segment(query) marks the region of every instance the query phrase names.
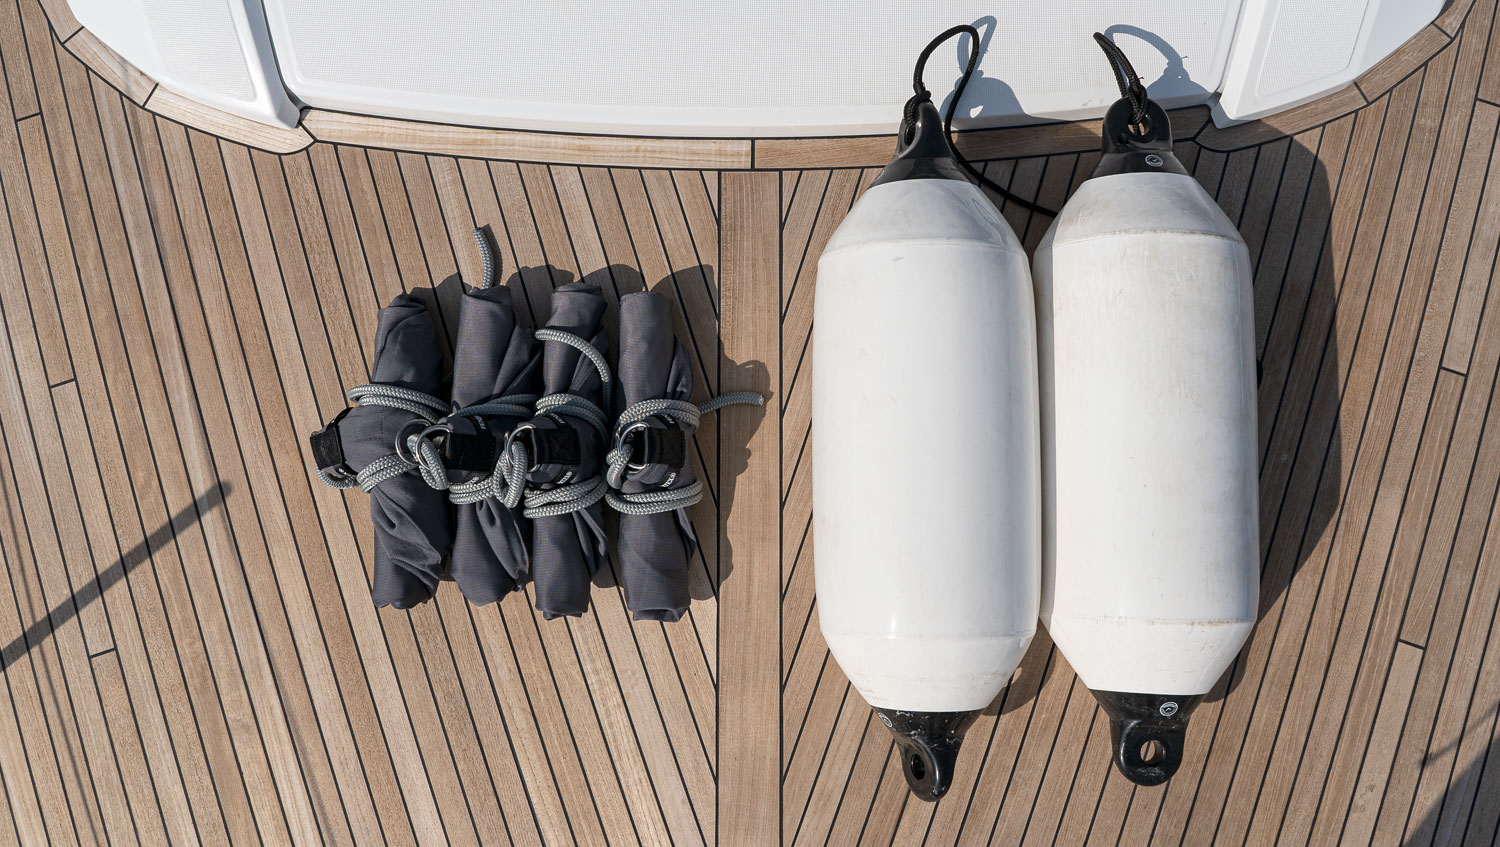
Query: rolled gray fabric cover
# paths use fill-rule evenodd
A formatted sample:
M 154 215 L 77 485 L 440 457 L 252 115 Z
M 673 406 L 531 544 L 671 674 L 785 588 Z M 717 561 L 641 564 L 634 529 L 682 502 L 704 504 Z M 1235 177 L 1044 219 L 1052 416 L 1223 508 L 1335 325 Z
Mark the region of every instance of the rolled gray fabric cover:
M 662 513 L 646 515 L 620 514 L 617 539 L 620 574 L 627 606 L 636 620 L 678 621 L 689 607 L 689 562 L 698 544 L 688 508 Z M 688 350 L 675 338 L 670 300 L 654 292 L 644 291 L 623 296 L 620 301 L 619 356 L 617 374 L 619 395 L 614 413 L 642 400 L 656 399 L 691 400 L 693 377 Z M 627 473 L 621 492 L 630 494 L 679 489 L 696 481 L 689 453 L 681 469 L 663 464 L 648 464 Z M 656 429 L 677 428 L 673 421 L 654 416 L 644 423 Z
M 431 598 L 443 573 L 443 559 L 452 541 L 452 520 L 445 492 L 432 489 L 416 472 L 406 472 L 380 483 L 370 492 L 374 545 L 372 597 L 376 605 L 408 609 Z M 370 382 L 393 385 L 434 395 L 442 391 L 442 363 L 433 318 L 421 302 L 404 292 L 378 313 Z M 415 416 L 407 411 L 379 406 L 356 406 L 339 422 L 339 434 L 347 464 L 356 471 L 393 452 L 397 435 Z
M 582 615 L 589 608 L 591 580 L 608 555 L 603 519 L 603 501 L 569 514 L 533 519 L 532 573 L 535 584 L 535 606 L 547 618 Z M 577 432 L 580 453 L 576 467 L 555 463 L 538 465 L 528 476 L 528 485 L 544 491 L 599 474 L 606 447 L 603 436 L 587 423 L 570 416 L 543 414 L 531 420 L 539 430 L 571 428 Z M 608 348 L 603 323 L 606 305 L 597 285 L 570 282 L 552 293 L 551 314 L 545 327 L 572 333 L 591 342 L 602 353 Z M 573 347 L 553 341 L 542 342 L 542 394 L 565 392 L 579 395 L 603 407 L 603 382 L 594 364 Z
M 511 289 L 502 285 L 485 288 L 465 286 L 455 349 L 451 400 L 455 410 L 510 395 L 538 393 L 541 385 L 541 352 L 531 333 L 517 322 Z M 456 507 L 454 541 L 449 572 L 468 601 L 479 605 L 490 604 L 516 589 L 530 571 L 530 522 L 493 497 Z M 523 418 L 506 416 L 453 416 L 447 420 L 457 433 L 477 434 L 481 426 L 499 441 Z M 450 481 L 461 482 L 477 474 L 450 470 Z

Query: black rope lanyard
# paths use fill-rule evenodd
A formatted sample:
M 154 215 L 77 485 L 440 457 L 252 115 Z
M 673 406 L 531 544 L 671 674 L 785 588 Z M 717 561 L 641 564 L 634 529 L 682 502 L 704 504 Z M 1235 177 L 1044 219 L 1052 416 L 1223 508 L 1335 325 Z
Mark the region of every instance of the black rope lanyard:
M 953 142 L 952 123 L 958 104 L 978 62 L 980 46 L 979 32 L 973 25 L 963 24 L 951 28 L 940 34 L 921 51 L 915 66 L 913 77 L 914 94 L 905 104 L 900 134 L 902 144 L 909 142 L 915 129 L 916 111 L 922 103 L 931 101 L 931 94 L 923 82 L 925 64 L 934 50 L 944 42 L 958 34 L 969 34 L 971 41 L 971 47 L 968 61 L 943 117 L 943 132 L 960 165 L 981 184 L 1007 200 L 1030 211 L 1052 217 L 1056 217 L 1057 212 L 1016 195 L 983 174 L 961 153 Z
M 1122 98 L 1130 102 L 1132 109 L 1131 125 L 1139 132 L 1145 126 L 1148 97 L 1146 89 L 1130 62 L 1121 49 L 1100 32 L 1094 32 L 1093 37 L 1105 54 L 1115 75 Z

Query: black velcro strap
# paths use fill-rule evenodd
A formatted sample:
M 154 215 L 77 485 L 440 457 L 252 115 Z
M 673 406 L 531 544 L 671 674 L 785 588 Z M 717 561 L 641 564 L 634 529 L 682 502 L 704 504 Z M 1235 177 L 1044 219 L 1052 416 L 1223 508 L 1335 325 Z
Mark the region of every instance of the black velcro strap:
M 687 437 L 684 431 L 675 427 L 643 427 L 632 431 L 625 437 L 625 443 L 631 447 L 630 463 L 635 466 L 660 465 L 680 470 L 687 465 Z
M 309 436 L 309 443 L 314 460 L 318 469 L 334 476 L 353 476 L 354 472 L 347 463 L 343 449 L 338 425 L 349 412 L 347 407 L 321 429 Z
M 539 467 L 547 465 L 557 465 L 568 468 L 577 468 L 582 462 L 582 448 L 578 433 L 573 427 L 565 425 L 557 428 L 528 428 L 521 431 L 518 436 L 525 439 L 532 467 Z
M 473 472 L 488 472 L 494 469 L 496 463 L 498 448 L 495 438 L 487 433 L 450 433 L 443 437 L 443 462 L 446 469 Z

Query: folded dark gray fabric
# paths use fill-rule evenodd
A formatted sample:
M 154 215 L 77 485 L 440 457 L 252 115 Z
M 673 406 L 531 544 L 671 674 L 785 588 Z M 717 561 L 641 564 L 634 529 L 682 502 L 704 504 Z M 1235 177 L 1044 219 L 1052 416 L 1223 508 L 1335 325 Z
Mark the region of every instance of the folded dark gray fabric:
M 446 494 L 430 487 L 417 473 L 407 471 L 381 482 L 370 491 L 374 542 L 372 597 L 376 605 L 408 609 L 431 598 L 443 573 L 443 559 L 452 542 L 452 520 Z M 404 292 L 379 312 L 371 368 L 371 382 L 437 395 L 442 390 L 442 363 L 433 318 L 421 302 Z M 338 425 L 343 452 L 350 469 L 357 471 L 393 452 L 396 437 L 416 416 L 408 411 L 377 405 L 363 405 L 350 409 Z
M 503 398 L 537 394 L 541 386 L 541 351 L 530 332 L 517 322 L 511 289 L 504 286 L 480 287 L 464 286 L 455 351 L 451 399 L 455 412 Z M 456 506 L 454 543 L 449 572 L 468 601 L 482 606 L 500 599 L 526 580 L 530 570 L 530 521 L 492 496 Z M 451 415 L 446 421 L 455 434 L 485 435 L 495 439 L 496 455 L 510 430 L 528 415 Z M 450 470 L 449 480 L 457 483 L 490 474 Z
M 589 607 L 591 579 L 608 556 L 600 494 L 591 505 L 565 514 L 535 517 L 532 522 L 532 571 L 535 584 L 535 606 L 547 618 L 582 615 Z M 598 477 L 605 449 L 604 435 L 587 421 L 571 415 L 542 410 L 529 422 L 534 430 L 534 444 L 553 444 L 557 449 L 531 451 L 535 463 L 527 477 L 528 488 L 544 493 Z M 554 340 L 542 341 L 542 395 L 573 394 L 603 409 L 605 388 L 600 372 L 593 362 L 573 346 Z M 602 353 L 608 348 L 603 323 L 606 305 L 597 285 L 571 282 L 554 290 L 546 329 L 562 331 L 580 337 Z
M 688 507 L 667 512 L 652 514 L 621 514 L 619 521 L 618 558 L 626 604 L 636 620 L 678 621 L 689 607 L 689 563 L 698 543 Z M 693 390 L 693 375 L 688 350 L 675 338 L 670 300 L 654 292 L 646 291 L 623 295 L 620 304 L 617 413 L 645 399 L 690 400 Z M 636 462 L 627 473 L 620 491 L 629 495 L 686 488 L 694 483 L 690 435 L 669 417 L 653 416 L 637 425 L 652 428 L 654 436 L 669 433 L 675 439 L 672 448 L 650 458 L 659 461 Z

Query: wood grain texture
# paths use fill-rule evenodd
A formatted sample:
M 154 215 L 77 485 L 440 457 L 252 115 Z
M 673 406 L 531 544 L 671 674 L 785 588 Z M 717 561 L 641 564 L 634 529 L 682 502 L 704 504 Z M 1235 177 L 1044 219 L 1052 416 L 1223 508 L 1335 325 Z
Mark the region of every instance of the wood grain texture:
M 778 795 L 779 770 L 777 754 L 779 669 L 778 652 L 768 648 L 777 638 L 780 613 L 779 553 L 781 428 L 774 410 L 779 407 L 780 356 L 774 354 L 779 346 L 780 302 L 778 279 L 780 235 L 775 216 L 764 213 L 779 206 L 779 178 L 773 174 L 732 173 L 724 175 L 721 298 L 721 345 L 728 390 L 755 390 L 766 396 L 769 411 L 721 422 L 721 437 L 728 450 L 748 455 L 726 457 L 732 466 L 745 465 L 733 484 L 732 500 L 722 487 L 720 505 L 734 505 L 722 513 L 720 566 L 739 570 L 724 582 L 720 597 L 720 659 L 724 666 L 719 692 L 721 762 L 733 763 L 720 774 L 718 843 L 729 845 L 754 845 L 776 840 L 776 817 L 767 813 Z
M 437 124 L 326 111 L 314 109 L 304 115 L 303 126 L 319 141 L 461 156 L 586 165 L 619 165 L 633 167 L 744 168 L 750 165 L 750 144 L 749 140 L 719 139 L 661 139 L 524 132 Z
M 1500 429 L 1493 402 L 1500 373 L 1500 112 L 1496 0 L 1453 3 L 1424 34 L 1346 90 L 1266 120 L 1218 131 L 1202 107 L 1173 112 L 1177 155 L 1244 234 L 1255 268 L 1262 561 L 1261 617 L 1249 644 L 1195 716 L 1183 769 L 1163 788 L 1134 788 L 1108 764 L 1108 723 L 1043 631 L 1000 700 L 970 730 L 951 794 L 934 806 L 909 799 L 889 736 L 839 670 L 819 632 L 811 523 L 811 339 L 818 253 L 890 153 L 892 138 L 671 141 L 472 130 L 309 112 L 306 130 L 279 132 L 214 113 L 157 88 L 96 48 L 56 0 L 0 0 L 0 262 L 0 564 L 11 599 L 0 603 L 0 843 L 691 845 L 1331 844 L 1494 845 L 1500 818 Z M 437 310 L 445 339 L 455 326 L 459 279 L 479 274 L 471 228 L 488 227 L 525 323 L 544 321 L 552 288 L 580 278 L 599 283 L 614 315 L 621 295 L 649 287 L 670 297 L 700 395 L 754 388 L 770 398 L 764 411 L 733 409 L 704 420 L 691 457 L 708 494 L 694 511 L 693 608 L 677 625 L 632 622 L 611 572 L 594 588 L 594 611 L 580 620 L 542 621 L 525 595 L 476 609 L 445 585 L 434 602 L 408 612 L 371 608 L 368 501 L 311 481 L 303 439 L 344 406 L 342 390 L 367 378 L 375 309 L 408 290 Z M 1095 167 L 1098 126 L 1081 123 L 962 133 L 959 144 L 1007 189 L 1055 209 Z M 1030 250 L 1051 221 L 1003 201 L 1000 208 Z
M 289 129 L 265 124 L 222 111 L 203 104 L 160 86 L 155 86 L 145 104 L 146 108 L 159 115 L 185 125 L 261 150 L 277 153 L 291 153 L 305 148 L 313 140 L 301 126 Z
M 157 87 L 156 82 L 118 54 L 87 29 L 79 29 L 76 34 L 67 40 L 65 47 L 69 51 L 101 78 L 138 105 L 144 105 Z

